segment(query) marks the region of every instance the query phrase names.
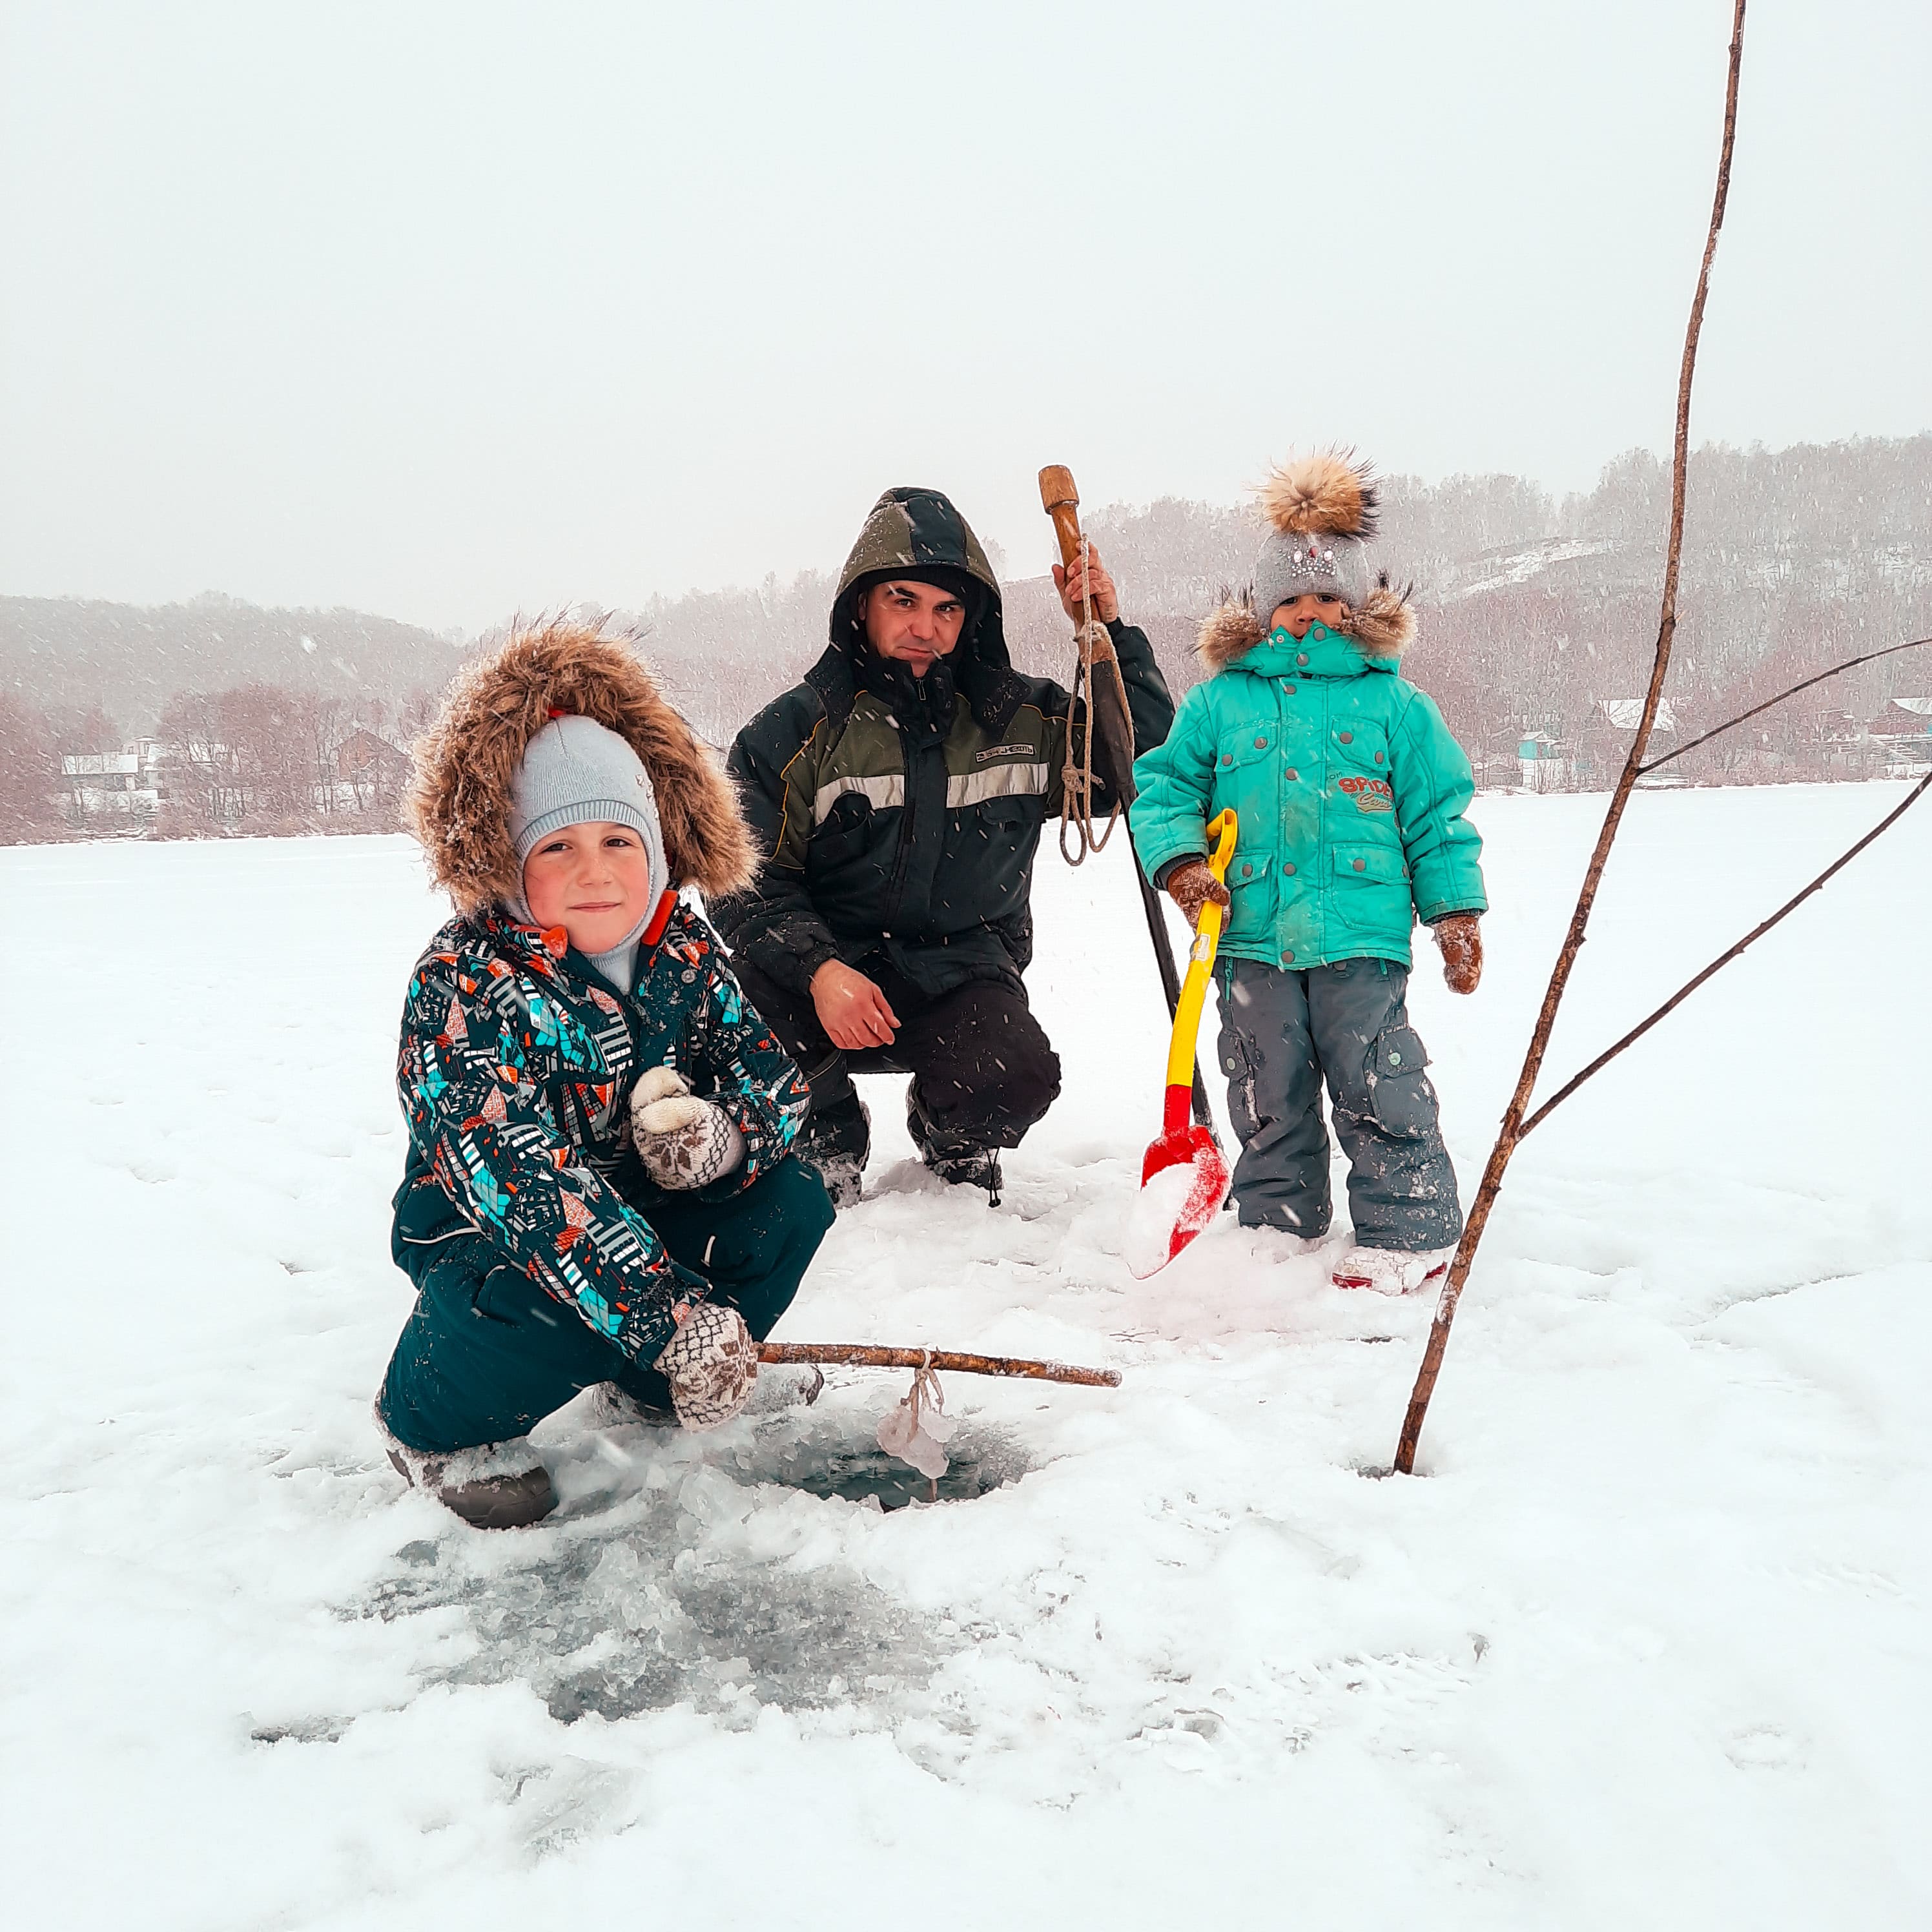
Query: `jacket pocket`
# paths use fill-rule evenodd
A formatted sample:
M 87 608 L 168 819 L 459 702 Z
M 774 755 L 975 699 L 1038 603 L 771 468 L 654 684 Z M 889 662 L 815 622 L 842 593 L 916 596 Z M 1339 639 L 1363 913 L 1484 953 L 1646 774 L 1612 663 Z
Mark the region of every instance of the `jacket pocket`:
M 1226 1077 L 1229 1120 L 1238 1138 L 1245 1145 L 1261 1129 L 1256 1087 L 1263 1062 L 1256 1046 L 1234 1016 L 1236 1008 L 1234 991 L 1235 964 L 1232 959 L 1222 968 L 1220 992 L 1222 1020 L 1219 1041 L 1220 1068 Z
M 1271 936 L 1276 915 L 1276 883 L 1270 853 L 1244 852 L 1238 849 L 1228 864 L 1226 880 L 1232 901 L 1227 918 L 1225 937 L 1231 943 Z
M 1402 853 L 1393 847 L 1378 844 L 1348 844 L 1333 847 L 1333 874 L 1340 881 L 1379 884 L 1396 883 L 1406 886 L 1409 876 Z
M 491 1268 L 476 1282 L 470 1297 L 473 1313 L 484 1319 L 503 1325 L 515 1326 L 518 1316 L 528 1307 L 528 1284 L 525 1277 L 514 1268 L 506 1264 Z
M 1330 734 L 1331 765 L 1335 768 L 1360 772 L 1385 779 L 1390 776 L 1389 740 L 1382 724 L 1364 718 L 1343 717 L 1336 720 Z
M 1218 738 L 1216 772 L 1226 774 L 1282 754 L 1280 725 L 1274 718 L 1267 716 L 1224 728 Z
M 1393 846 L 1364 844 L 1337 845 L 1331 848 L 1330 905 L 1336 919 L 1345 926 L 1394 941 L 1405 938 L 1413 922 L 1410 882 L 1401 850 Z
M 811 880 L 832 879 L 879 860 L 879 848 L 889 829 L 866 793 L 853 791 L 837 794 L 824 817 L 810 832 L 806 847 L 806 872 Z
M 1406 1026 L 1388 1028 L 1373 1042 L 1368 1060 L 1370 1105 L 1376 1120 L 1388 1133 L 1405 1138 L 1414 1138 L 1431 1131 L 1437 1123 L 1437 1095 L 1425 1072 L 1430 1060 L 1419 1034 Z

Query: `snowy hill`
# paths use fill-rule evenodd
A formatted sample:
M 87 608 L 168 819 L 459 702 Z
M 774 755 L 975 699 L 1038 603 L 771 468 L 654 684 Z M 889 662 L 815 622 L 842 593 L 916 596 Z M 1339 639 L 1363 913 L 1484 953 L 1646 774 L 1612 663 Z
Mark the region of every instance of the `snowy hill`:
M 1510 751 L 1528 726 L 1574 734 L 1600 700 L 1641 688 L 1654 638 L 1670 477 L 1655 458 L 1637 451 L 1606 465 L 1595 488 L 1559 500 L 1524 478 L 1496 475 L 1386 479 L 1380 561 L 1415 588 L 1424 620 L 1412 664 L 1473 750 Z M 1754 665 L 1788 659 L 1792 681 L 1838 657 L 1932 630 L 1932 435 L 1765 450 L 1706 446 L 1692 459 L 1678 688 L 1719 714 Z M 99 704 L 127 734 L 152 730 L 174 694 L 262 682 L 334 698 L 374 697 L 396 711 L 415 693 L 438 690 L 463 653 L 430 632 L 353 611 L 274 611 L 212 596 L 152 610 L 70 599 L 0 598 L 0 690 L 52 715 Z M 833 579 L 810 572 L 734 589 L 691 591 L 617 614 L 644 635 L 646 654 L 675 699 L 719 742 L 802 673 L 824 646 Z M 1190 647 L 1199 618 L 1225 588 L 1246 581 L 1259 531 L 1249 509 L 1171 500 L 1091 510 L 1088 527 L 1122 583 L 1127 615 L 1147 628 L 1177 690 L 1198 674 Z M 1048 550 L 1043 519 L 1036 548 L 1006 573 L 1007 632 L 1023 668 L 1067 676 L 1068 627 L 1045 576 L 1028 575 Z M 1830 689 L 1826 701 L 1869 716 L 1892 696 L 1928 688 L 1927 668 L 1911 659 Z
M 417 627 L 357 611 L 266 609 L 212 593 L 186 603 L 145 608 L 86 599 L 0 597 L 0 689 L 48 712 L 75 711 L 99 705 L 129 734 L 153 731 L 170 700 L 182 692 L 210 692 L 237 685 L 265 684 L 344 698 L 374 696 L 395 705 L 418 689 L 440 690 L 459 658 L 450 642 Z
M 1118 1366 L 1118 1392 L 949 1382 L 974 1500 L 892 1510 L 810 1490 L 848 1486 L 902 1378 L 842 1371 L 812 1408 L 769 1374 L 757 1413 L 706 1438 L 545 1425 L 565 1508 L 541 1529 L 488 1537 L 404 1490 L 376 1447 L 367 1406 L 407 1305 L 386 1244 L 402 1146 L 390 1070 L 404 976 L 440 913 L 400 839 L 14 848 L 0 854 L 8 903 L 42 959 L 10 1042 L 4 1627 L 10 1896 L 33 1927 L 496 1928 L 682 1919 L 795 1928 L 1257 1925 L 1430 1928 L 1922 1927 L 1932 1911 L 1922 1715 L 1932 1697 L 1932 1432 L 1921 1389 L 1932 1326 L 1924 1092 L 1898 1013 L 1932 945 L 1932 812 L 1923 808 L 1526 1144 L 1471 1282 L 1415 1479 L 1382 1478 L 1431 1310 L 1334 1291 L 1322 1265 L 1224 1223 L 1152 1282 L 1133 1282 L 1119 1252 L 1141 1146 L 1157 1124 L 1163 1017 L 1120 848 L 1076 874 L 1042 856 L 1036 1002 L 1066 1061 L 1066 1097 L 1010 1163 L 1006 1207 L 937 1188 L 909 1159 L 890 1082 L 871 1084 L 881 1138 L 867 1201 L 840 1222 L 778 1336 L 986 1346 Z M 1640 794 L 1550 1062 L 1560 1079 L 1888 809 L 1898 786 Z M 1428 964 L 1412 994 L 1467 1188 L 1509 1088 L 1601 800 L 1485 799 L 1490 975 L 1475 999 L 1452 1000 Z

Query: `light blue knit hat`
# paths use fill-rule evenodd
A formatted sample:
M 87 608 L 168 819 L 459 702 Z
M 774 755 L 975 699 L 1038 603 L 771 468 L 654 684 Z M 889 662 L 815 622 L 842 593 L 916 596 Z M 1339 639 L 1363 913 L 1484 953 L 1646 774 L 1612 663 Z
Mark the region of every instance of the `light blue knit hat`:
M 588 717 L 566 714 L 553 718 L 530 741 L 512 783 L 508 830 L 518 860 L 523 862 L 543 838 L 569 826 L 600 820 L 626 824 L 637 831 L 644 843 L 650 867 L 652 904 L 668 886 L 668 868 L 652 780 L 636 752 L 622 737 Z

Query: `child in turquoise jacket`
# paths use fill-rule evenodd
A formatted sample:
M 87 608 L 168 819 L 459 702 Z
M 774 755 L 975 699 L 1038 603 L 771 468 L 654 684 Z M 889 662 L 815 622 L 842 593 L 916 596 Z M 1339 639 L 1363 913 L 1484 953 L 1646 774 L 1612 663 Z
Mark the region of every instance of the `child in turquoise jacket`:
M 1242 1224 L 1277 1227 L 1316 1247 L 1330 1227 L 1329 1147 L 1319 1103 L 1324 1079 L 1346 1156 L 1354 1244 L 1334 1271 L 1336 1283 L 1402 1293 L 1442 1273 L 1463 1225 L 1424 1047 L 1405 1010 L 1412 928 L 1418 917 L 1435 932 L 1452 988 L 1473 992 L 1482 964 L 1477 916 L 1486 909 L 1478 833 L 1464 815 L 1474 791 L 1470 764 L 1430 699 L 1397 673 L 1415 622 L 1406 596 L 1370 578 L 1364 550 L 1375 533 L 1377 494 L 1370 470 L 1324 454 L 1274 472 L 1262 494 L 1273 530 L 1258 558 L 1253 590 L 1210 614 L 1197 649 L 1213 675 L 1186 693 L 1167 740 L 1137 760 L 1131 831 L 1142 868 L 1196 922 L 1209 898 L 1228 908 L 1216 973 L 1231 1118 L 1244 1145 L 1232 1184 Z M 1206 821 L 1228 806 L 1239 815 L 1238 842 L 1222 887 L 1206 867 Z

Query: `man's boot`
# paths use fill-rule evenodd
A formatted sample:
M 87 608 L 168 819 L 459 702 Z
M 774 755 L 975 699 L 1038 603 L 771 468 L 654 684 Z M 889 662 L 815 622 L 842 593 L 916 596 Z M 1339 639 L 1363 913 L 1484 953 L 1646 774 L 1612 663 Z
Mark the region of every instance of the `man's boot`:
M 842 1210 L 857 1204 L 862 1196 L 862 1175 L 870 1150 L 869 1112 L 856 1092 L 850 1092 L 823 1109 L 814 1105 L 796 1138 L 791 1151 L 819 1174 L 836 1209 Z
M 464 1521 L 480 1529 L 526 1527 L 550 1515 L 557 1507 L 558 1498 L 548 1474 L 526 1437 L 442 1454 L 422 1451 L 405 1446 L 391 1435 L 378 1414 L 376 1421 L 392 1464 L 409 1484 L 438 1499 Z
M 951 1184 L 974 1186 L 986 1190 L 991 1207 L 1000 1205 L 1003 1183 L 999 1149 L 976 1147 L 940 1133 L 920 1105 L 916 1082 L 907 1091 L 908 1126 L 924 1164 L 934 1174 Z

